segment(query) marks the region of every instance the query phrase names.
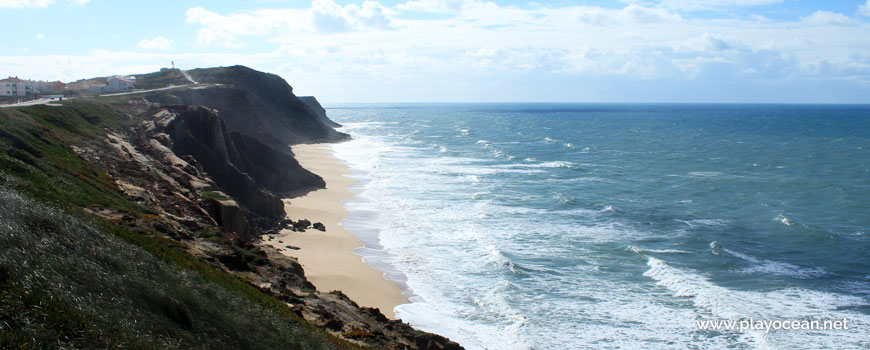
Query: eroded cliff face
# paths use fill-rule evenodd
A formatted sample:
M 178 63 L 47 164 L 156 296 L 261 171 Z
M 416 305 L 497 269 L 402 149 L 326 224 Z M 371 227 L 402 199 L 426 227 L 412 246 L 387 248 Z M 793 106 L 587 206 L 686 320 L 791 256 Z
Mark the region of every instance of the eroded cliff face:
M 334 131 L 333 126 L 326 123 L 302 101 L 293 94 L 291 86 L 277 75 L 258 72 L 246 67 L 235 66 L 193 70 L 188 73 L 198 82 L 221 85 L 206 89 L 192 89 L 162 94 L 157 97 L 165 100 L 155 102 L 205 106 L 221 111 L 221 117 L 229 129 L 252 137 L 280 151 L 288 145 L 303 143 L 342 141 L 349 135 Z
M 278 197 L 289 197 L 325 187 L 325 182 L 321 177 L 305 169 L 292 157 L 285 153 L 279 152 L 254 138 L 237 132 L 229 132 L 217 110 L 199 106 L 172 106 L 162 110 L 152 129 L 146 130 L 149 135 L 167 134 L 166 144 L 177 156 L 192 156 L 197 162 L 198 166 L 212 178 L 226 192 L 241 202 L 244 206 L 261 215 L 271 217 L 284 217 L 283 204 Z
M 262 216 L 280 218 L 284 216 L 283 204 L 279 197 L 264 187 L 267 183 L 276 192 L 286 192 L 295 184 L 297 190 L 313 189 L 325 185 L 321 178 L 304 169 L 292 158 L 266 147 L 253 138 L 228 131 L 216 110 L 198 106 L 173 106 L 158 112 L 160 116 L 153 124 L 153 128 L 144 129 L 148 137 L 164 133 L 167 137 L 160 140 L 179 157 L 189 156 L 197 161 L 197 167 L 209 175 L 223 191 L 239 201 L 244 207 Z M 286 180 L 288 184 L 281 186 L 282 180 Z

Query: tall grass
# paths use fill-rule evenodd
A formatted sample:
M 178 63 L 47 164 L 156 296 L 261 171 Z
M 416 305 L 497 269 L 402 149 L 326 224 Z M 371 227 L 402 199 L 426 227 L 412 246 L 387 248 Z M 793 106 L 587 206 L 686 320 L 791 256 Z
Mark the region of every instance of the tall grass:
M 331 349 L 335 346 L 323 335 L 205 279 L 198 273 L 172 266 L 140 248 L 103 233 L 57 209 L 40 204 L 10 189 L 0 188 L 0 349 L 81 348 L 180 349 Z
M 90 103 L 76 103 L 65 107 L 41 106 L 0 110 L 0 349 L 92 349 L 101 348 L 151 349 L 307 349 L 358 348 L 308 324 L 277 299 L 257 289 L 241 277 L 224 272 L 192 255 L 179 243 L 155 233 L 141 231 L 122 222 L 111 222 L 86 214 L 83 207 L 103 207 L 138 218 L 148 217 L 153 211 L 132 201 L 120 192 L 106 173 L 74 152 L 71 146 L 102 142 L 105 132 L 136 121 L 108 106 Z

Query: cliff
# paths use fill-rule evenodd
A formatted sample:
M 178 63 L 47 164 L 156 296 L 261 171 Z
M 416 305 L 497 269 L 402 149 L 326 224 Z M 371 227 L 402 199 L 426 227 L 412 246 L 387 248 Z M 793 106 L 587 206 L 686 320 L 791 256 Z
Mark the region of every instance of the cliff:
M 151 95 L 146 99 L 162 104 L 176 104 L 205 106 L 220 111 L 221 118 L 229 129 L 254 138 L 271 147 L 283 152 L 287 145 L 302 143 L 327 142 L 335 142 L 347 139 L 348 135 L 336 131 L 316 114 L 303 102 L 293 94 L 292 87 L 276 75 L 259 72 L 243 66 L 226 67 L 190 70 L 189 74 L 198 82 L 206 84 L 215 84 L 209 89 L 188 89 Z
M 333 121 L 327 116 L 326 111 L 319 102 L 314 96 L 300 96 L 299 99 L 316 115 L 323 124 L 334 128 L 341 127 L 341 125 Z
M 228 131 L 218 111 L 198 106 L 172 106 L 158 112 L 156 119 L 147 125 L 145 132 L 147 137 L 159 137 L 162 133 L 169 137 L 159 139 L 179 157 L 190 156 L 196 160 L 197 167 L 209 175 L 224 191 L 240 201 L 248 209 L 260 215 L 270 217 L 284 217 L 283 204 L 277 194 L 301 193 L 326 186 L 322 178 L 302 168 L 296 160 L 288 155 L 277 151 L 263 144 L 254 138 L 237 132 Z
M 0 317 L 6 324 L 0 332 L 0 342 L 16 348 L 36 348 L 48 344 L 71 348 L 104 348 L 121 343 L 140 348 L 315 349 L 460 349 L 459 345 L 437 335 L 420 332 L 399 321 L 388 320 L 378 309 L 360 307 L 339 292 L 324 293 L 315 291 L 297 260 L 261 243 L 260 238 L 301 223 L 284 219 L 282 197 L 324 187 L 323 179 L 302 168 L 291 155 L 290 143 L 346 139 L 346 135 L 334 131 L 311 107 L 292 95 L 292 88 L 276 76 L 238 67 L 198 70 L 194 79 L 206 84 L 142 94 L 64 101 L 63 105 L 0 109 L 0 197 L 4 205 L 0 246 Z M 177 79 L 170 75 L 157 75 L 153 78 Z M 20 263 L 31 258 L 39 263 Z

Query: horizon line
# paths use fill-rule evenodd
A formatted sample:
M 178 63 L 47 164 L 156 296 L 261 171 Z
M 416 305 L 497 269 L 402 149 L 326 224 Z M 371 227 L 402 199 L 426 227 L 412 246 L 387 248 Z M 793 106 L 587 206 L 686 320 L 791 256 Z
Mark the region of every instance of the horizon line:
M 852 106 L 870 106 L 870 102 L 672 102 L 668 101 L 660 102 L 638 101 L 537 101 L 405 101 L 375 102 L 321 101 L 322 103 L 331 104 L 446 104 L 549 104 L 630 104 L 691 105 L 829 105 Z M 309 95 L 301 94 L 297 97 L 312 96 L 318 98 L 314 95 Z

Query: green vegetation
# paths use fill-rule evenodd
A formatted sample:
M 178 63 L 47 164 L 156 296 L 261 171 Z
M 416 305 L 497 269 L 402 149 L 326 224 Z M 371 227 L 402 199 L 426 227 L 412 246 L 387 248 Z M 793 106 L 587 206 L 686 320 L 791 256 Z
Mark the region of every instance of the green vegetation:
M 200 191 L 199 194 L 202 198 L 209 199 L 222 200 L 226 200 L 231 199 L 219 192 L 211 191 Z
M 135 218 L 155 218 L 153 211 L 131 201 L 116 189 L 111 178 L 78 155 L 72 148 L 100 142 L 108 129 L 117 128 L 130 121 L 109 106 L 92 103 L 74 103 L 63 107 L 40 106 L 0 110 L 0 349 L 118 348 L 141 349 L 262 349 L 277 348 L 304 349 L 359 348 L 354 345 L 337 339 L 305 322 L 281 301 L 257 289 L 241 277 L 224 272 L 189 254 L 181 244 L 155 233 L 93 216 L 81 208 L 102 207 Z M 255 250 L 240 252 L 246 259 L 264 259 Z M 221 236 L 207 230 L 203 235 Z
M 164 68 L 157 72 L 145 74 L 135 75 L 136 78 L 135 87 L 141 89 L 152 89 L 166 87 L 172 85 L 183 85 L 190 84 L 179 69 L 166 69 Z
M 148 349 L 253 349 L 282 348 L 290 344 L 299 349 L 328 349 L 336 347 L 320 334 L 303 326 L 291 313 L 274 311 L 270 304 L 276 302 L 238 278 L 215 271 L 190 256 L 181 248 L 151 237 L 116 228 L 114 234 L 129 241 L 142 244 L 144 250 L 101 233 L 69 215 L 27 199 L 13 191 L 0 189 L 0 220 L 4 234 L 0 235 L 0 264 L 0 316 L 3 322 L 0 332 L 0 348 L 117 348 Z
M 77 103 L 66 107 L 36 106 L 18 109 L 4 109 L 0 114 L 0 169 L 12 178 L 17 188 L 25 194 L 38 200 L 60 204 L 65 207 L 79 208 L 97 206 L 113 208 L 123 211 L 150 213 L 150 210 L 129 201 L 115 186 L 112 180 L 104 172 L 95 168 L 72 150 L 69 145 L 82 145 L 106 134 L 105 128 L 118 127 L 120 118 L 109 108 L 101 105 Z

